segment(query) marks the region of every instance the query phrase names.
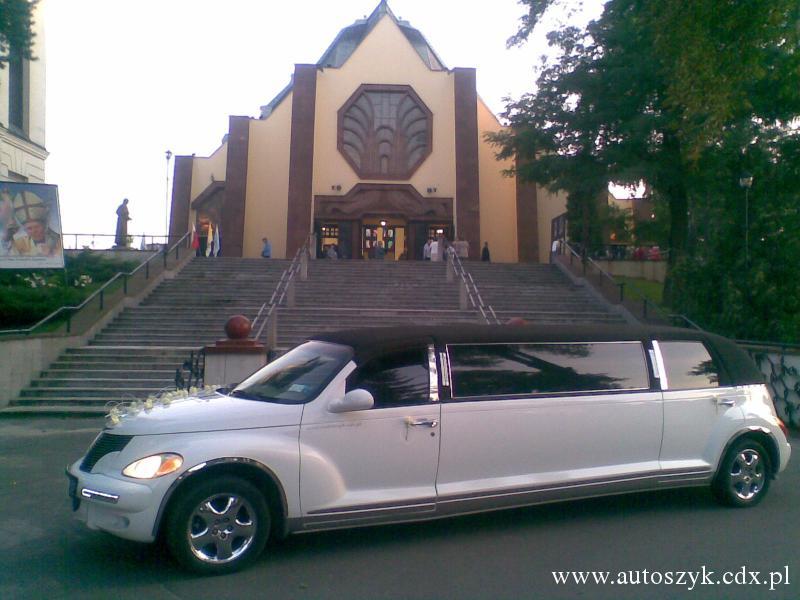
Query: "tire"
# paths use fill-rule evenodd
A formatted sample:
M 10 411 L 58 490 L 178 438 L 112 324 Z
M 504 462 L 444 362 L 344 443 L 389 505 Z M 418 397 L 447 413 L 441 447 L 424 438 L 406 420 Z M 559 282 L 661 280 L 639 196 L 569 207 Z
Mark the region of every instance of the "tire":
M 197 484 L 180 496 L 167 518 L 166 542 L 171 553 L 181 566 L 196 572 L 206 574 L 221 574 L 233 572 L 243 568 L 255 561 L 263 550 L 269 536 L 271 523 L 269 507 L 262 493 L 247 481 L 229 476 L 212 479 Z
M 734 442 L 721 462 L 719 469 L 712 485 L 712 491 L 716 501 L 729 506 L 742 508 L 753 506 L 759 503 L 767 493 L 769 487 L 771 475 L 771 468 L 769 455 L 761 444 L 751 439 L 745 438 Z

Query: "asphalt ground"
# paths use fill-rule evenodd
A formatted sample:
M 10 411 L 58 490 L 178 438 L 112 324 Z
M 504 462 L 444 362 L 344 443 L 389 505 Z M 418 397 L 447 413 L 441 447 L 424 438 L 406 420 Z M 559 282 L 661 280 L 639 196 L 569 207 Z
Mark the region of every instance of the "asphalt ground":
M 0 420 L 0 598 L 162 599 L 245 598 L 351 599 L 648 598 L 800 598 L 800 456 L 796 456 L 759 506 L 744 511 L 716 506 L 706 489 L 677 490 L 564 503 L 428 522 L 296 536 L 269 547 L 252 569 L 224 577 L 200 577 L 180 570 L 162 547 L 130 542 L 89 530 L 72 518 L 63 467 L 83 454 L 102 424 L 99 419 L 19 418 Z M 614 584 L 579 583 L 556 584 L 552 571 L 610 571 Z M 729 572 L 732 585 L 709 585 Z M 752 583 L 754 577 L 775 585 Z M 777 582 L 788 573 L 788 584 Z M 637 578 L 638 585 L 623 584 Z

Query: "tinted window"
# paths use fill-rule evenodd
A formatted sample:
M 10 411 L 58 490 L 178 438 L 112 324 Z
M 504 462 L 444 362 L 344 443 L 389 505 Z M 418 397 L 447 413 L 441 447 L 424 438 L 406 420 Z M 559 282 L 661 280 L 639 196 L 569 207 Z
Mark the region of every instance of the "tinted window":
M 611 343 L 526 344 L 456 345 L 448 347 L 453 384 L 453 397 L 463 397 L 507 395 L 520 395 L 650 388 L 642 345 L 637 342 Z
M 708 351 L 701 342 L 659 342 L 660 347 L 665 366 L 669 389 L 685 389 L 715 387 L 719 387 L 719 371 Z
M 373 394 L 376 408 L 422 404 L 430 401 L 430 380 L 426 347 L 386 354 L 370 361 L 358 369 L 348 378 L 347 389 L 363 388 Z
M 349 347 L 330 343 L 311 341 L 297 347 L 259 370 L 236 387 L 230 395 L 235 397 L 284 403 L 303 403 L 314 399 L 350 359 L 353 353 Z

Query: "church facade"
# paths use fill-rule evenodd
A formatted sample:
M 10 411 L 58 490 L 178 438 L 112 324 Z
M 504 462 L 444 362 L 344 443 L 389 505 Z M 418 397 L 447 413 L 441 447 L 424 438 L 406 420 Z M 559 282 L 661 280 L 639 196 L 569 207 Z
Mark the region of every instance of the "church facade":
M 495 160 L 495 149 L 482 137 L 503 127 L 477 94 L 475 68 L 447 68 L 422 35 L 407 22 L 398 19 L 383 0 L 369 17 L 343 29 L 316 64 L 296 64 L 291 83 L 261 110 L 260 118 L 231 116 L 224 142 L 210 157 L 176 156 L 173 181 L 170 237 L 177 240 L 194 226 L 201 236 L 211 227 L 221 233 L 221 253 L 225 256 L 258 257 L 265 237 L 270 241 L 273 258 L 292 257 L 312 234 L 320 255 L 332 244 L 342 258 L 368 258 L 380 245 L 387 259 L 421 259 L 425 240 L 438 235 L 467 242 L 469 259 L 478 258 L 484 242 L 488 242 L 494 262 L 547 261 L 553 218 L 565 211 L 565 198 L 502 175 L 513 163 Z

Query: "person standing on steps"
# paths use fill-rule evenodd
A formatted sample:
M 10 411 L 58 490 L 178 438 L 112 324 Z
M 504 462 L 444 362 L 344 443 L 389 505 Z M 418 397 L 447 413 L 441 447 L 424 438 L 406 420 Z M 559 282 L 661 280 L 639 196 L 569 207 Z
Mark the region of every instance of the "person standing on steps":
M 271 244 L 265 236 L 262 240 L 263 248 L 262 246 L 261 256 L 264 258 L 271 258 Z
M 484 262 L 491 262 L 490 253 L 490 251 L 488 245 L 488 241 L 485 241 L 481 253 L 481 261 Z

